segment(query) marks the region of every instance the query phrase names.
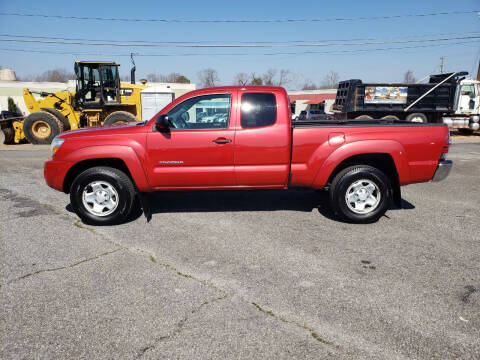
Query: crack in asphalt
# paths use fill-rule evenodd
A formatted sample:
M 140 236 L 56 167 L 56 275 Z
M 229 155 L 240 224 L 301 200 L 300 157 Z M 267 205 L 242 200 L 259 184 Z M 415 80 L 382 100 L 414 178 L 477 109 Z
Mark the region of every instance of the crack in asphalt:
M 113 250 L 99 254 L 89 258 L 83 259 L 72 264 L 52 268 L 42 269 L 29 273 L 28 273 L 16 278 L 9 281 L 5 284 L 1 285 L 4 286 L 12 283 L 41 273 L 50 272 L 68 269 L 68 268 L 72 268 L 81 264 L 98 259 L 104 256 L 106 256 L 125 249 L 126 248 L 118 248 Z
M 152 341 L 151 345 L 146 346 L 141 349 L 135 358 L 135 359 L 139 359 L 143 357 L 147 352 L 153 350 L 157 345 L 159 343 L 163 341 L 171 339 L 175 337 L 181 333 L 185 327 L 185 325 L 188 321 L 190 317 L 189 316 L 185 316 L 178 322 L 176 327 L 170 334 L 162 336 L 157 338 Z M 228 294 L 225 294 L 222 296 L 209 301 L 204 302 L 197 307 L 191 310 L 190 315 L 198 312 L 205 306 L 223 300 L 227 298 Z
M 278 320 L 287 324 L 295 325 L 296 326 L 302 329 L 307 330 L 314 339 L 319 342 L 323 344 L 330 345 L 337 347 L 339 346 L 334 343 L 326 340 L 318 335 L 313 328 L 310 327 L 299 323 L 295 321 L 289 320 L 281 316 L 277 315 L 270 310 L 267 310 L 262 307 L 254 302 L 250 303 L 261 312 Z

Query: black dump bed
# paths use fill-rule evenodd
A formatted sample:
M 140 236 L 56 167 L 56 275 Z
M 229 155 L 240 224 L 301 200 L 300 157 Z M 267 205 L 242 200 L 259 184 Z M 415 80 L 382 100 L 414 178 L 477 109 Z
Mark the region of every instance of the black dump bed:
M 415 84 L 409 83 L 364 83 L 358 79 L 353 79 L 340 82 L 337 91 L 335 103 L 333 107 L 334 111 L 343 113 L 362 112 L 389 112 L 402 111 L 434 87 L 454 73 L 449 74 L 431 75 L 428 83 Z M 451 111 L 454 107 L 456 89 L 459 77 L 468 74 L 465 72 L 460 72 L 453 76 L 419 101 L 410 108 L 408 112 L 423 112 L 423 113 L 444 111 L 447 112 Z

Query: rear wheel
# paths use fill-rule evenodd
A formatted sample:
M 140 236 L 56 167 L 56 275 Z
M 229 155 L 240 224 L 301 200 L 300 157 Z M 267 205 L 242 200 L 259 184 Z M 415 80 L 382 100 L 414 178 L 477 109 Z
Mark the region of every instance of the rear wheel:
M 28 141 L 33 144 L 50 144 L 55 136 L 59 135 L 63 130 L 63 124 L 53 115 L 47 112 L 43 111 L 39 111 L 31 114 L 27 116 L 23 123 L 23 131 Z
M 12 144 L 14 143 L 15 131 L 14 129 L 10 127 L 7 127 L 0 130 L 0 144 Z
M 347 167 L 336 175 L 330 188 L 330 201 L 334 212 L 347 221 L 355 223 L 369 223 L 377 221 L 382 216 L 383 216 L 388 208 L 392 193 L 392 188 L 389 178 L 381 171 L 377 168 L 365 165 Z
M 136 122 L 136 119 L 134 115 L 128 112 L 124 111 L 117 111 L 110 114 L 106 117 L 103 125 L 120 125 L 129 123 L 134 122 Z
M 109 167 L 95 167 L 86 170 L 79 175 L 74 180 L 70 190 L 70 198 L 72 207 L 78 216 L 86 223 L 97 225 L 104 225 L 117 224 L 125 221 L 130 213 L 135 199 L 135 192 L 133 184 L 129 177 L 124 173 L 117 169 Z
M 426 115 L 422 113 L 411 113 L 413 114 L 409 114 L 406 118 L 407 121 L 421 123 L 427 123 L 428 121 Z

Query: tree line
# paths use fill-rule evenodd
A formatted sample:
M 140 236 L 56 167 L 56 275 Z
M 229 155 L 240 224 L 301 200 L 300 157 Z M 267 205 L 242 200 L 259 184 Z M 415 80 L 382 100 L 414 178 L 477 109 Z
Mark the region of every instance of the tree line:
M 198 82 L 198 87 L 201 88 L 217 86 L 224 84 L 243 85 L 255 85 L 278 86 L 286 87 L 296 81 L 296 85 L 305 90 L 313 89 L 332 88 L 336 87 L 340 78 L 337 72 L 330 71 L 320 83 L 316 84 L 309 79 L 304 79 L 302 83 L 298 83 L 298 76 L 286 69 L 269 69 L 263 74 L 254 72 L 248 73 L 244 72 L 240 72 L 235 75 L 231 82 L 227 82 L 221 81 L 217 70 L 210 68 L 206 68 L 197 72 Z M 50 82 L 65 82 L 75 79 L 75 74 L 61 68 L 48 70 L 38 75 L 21 76 L 18 80 L 23 81 Z M 146 74 L 146 80 L 150 82 L 171 83 L 191 83 L 191 80 L 183 74 L 174 72 L 168 74 L 150 73 Z M 120 77 L 121 81 L 130 81 L 130 77 L 127 74 Z
M 340 76 L 336 71 L 330 70 L 318 83 L 309 78 L 305 78 L 293 73 L 287 69 L 269 69 L 262 74 L 254 72 L 248 73 L 244 72 L 240 72 L 236 74 L 231 82 L 227 83 L 221 80 L 217 70 L 210 68 L 206 68 L 197 72 L 198 83 L 196 87 L 201 88 L 217 86 L 224 84 L 243 85 L 256 85 L 279 86 L 288 87 L 294 83 L 295 87 L 303 90 L 326 89 L 332 89 L 337 87 L 340 80 Z M 74 74 L 61 68 L 48 70 L 39 75 L 22 77 L 18 80 L 25 81 L 50 82 L 65 82 L 76 79 Z M 148 73 L 145 78 L 150 82 L 173 83 L 191 83 L 191 80 L 183 74 L 175 72 L 168 74 Z M 416 79 L 412 70 L 408 70 L 404 73 L 403 80 L 406 83 L 415 83 Z M 130 76 L 121 76 L 121 81 L 130 81 Z

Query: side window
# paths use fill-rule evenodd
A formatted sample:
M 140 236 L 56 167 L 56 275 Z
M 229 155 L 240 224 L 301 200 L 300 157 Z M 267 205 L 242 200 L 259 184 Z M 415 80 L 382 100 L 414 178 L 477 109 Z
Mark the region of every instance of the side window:
M 244 128 L 250 128 L 267 126 L 272 125 L 276 122 L 276 114 L 277 112 L 275 95 L 271 93 L 245 93 L 242 95 L 241 106 L 241 126 Z
M 230 112 L 231 94 L 213 94 L 194 97 L 186 100 L 176 106 L 171 110 L 167 114 L 172 125 L 172 129 L 186 130 L 193 129 L 224 129 L 228 127 Z
M 461 90 L 461 95 L 466 95 L 473 96 L 475 95 L 475 91 L 473 83 L 472 85 L 462 85 Z

